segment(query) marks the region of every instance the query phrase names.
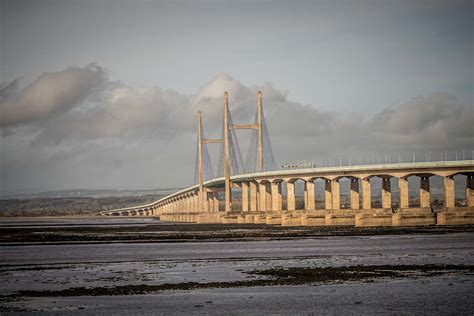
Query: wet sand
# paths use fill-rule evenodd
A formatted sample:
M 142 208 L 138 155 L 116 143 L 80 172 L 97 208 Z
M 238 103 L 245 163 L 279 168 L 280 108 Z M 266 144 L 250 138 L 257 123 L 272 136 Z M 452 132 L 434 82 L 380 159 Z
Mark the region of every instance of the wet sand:
M 367 283 L 326 285 L 316 286 L 307 285 L 297 286 L 264 287 L 212 289 L 193 291 L 171 291 L 157 294 L 125 296 L 44 298 L 24 301 L 24 309 L 41 310 L 49 314 L 90 315 L 91 313 L 112 315 L 266 315 L 408 315 L 472 315 L 474 295 L 472 278 L 444 277 L 438 278 Z
M 387 229 L 361 229 L 337 227 L 331 229 L 309 228 L 291 228 L 230 225 L 200 225 L 148 223 L 139 220 L 134 226 L 113 221 L 99 227 L 72 221 L 68 222 L 28 223 L 29 227 L 1 228 L 0 259 L 0 312 L 44 312 L 88 314 L 94 313 L 133 314 L 305 314 L 363 313 L 368 314 L 389 313 L 446 314 L 470 314 L 474 307 L 474 278 L 473 274 L 474 250 L 474 233 L 470 227 Z M 41 235 L 66 236 L 64 241 L 46 238 L 47 242 L 41 242 Z M 134 234 L 140 237 L 139 243 L 128 238 Z M 105 236 L 116 237 L 116 240 L 96 240 Z M 151 243 L 144 240 L 151 235 L 155 236 Z M 78 236 L 83 239 L 78 243 L 72 242 Z M 2 235 L 9 230 L 10 238 Z M 232 236 L 228 242 L 224 236 Z M 194 234 L 203 237 L 194 239 Z

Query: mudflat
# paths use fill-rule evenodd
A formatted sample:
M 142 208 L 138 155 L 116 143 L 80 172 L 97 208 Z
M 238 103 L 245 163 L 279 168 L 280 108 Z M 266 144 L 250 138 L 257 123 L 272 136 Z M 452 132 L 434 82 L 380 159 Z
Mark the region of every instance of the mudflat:
M 284 227 L 261 225 L 221 225 L 171 224 L 147 219 L 119 220 L 69 219 L 62 218 L 19 221 L 1 227 L 0 257 L 0 312 L 28 313 L 32 312 L 85 314 L 98 313 L 131 314 L 221 314 L 226 311 L 236 315 L 269 313 L 288 314 L 331 314 L 335 313 L 394 314 L 470 314 L 474 308 L 474 232 L 472 227 L 357 228 L 349 227 Z
M 240 224 L 196 224 L 161 222 L 151 218 L 132 218 L 74 217 L 50 217 L 46 218 L 0 218 L 0 245 L 22 245 L 47 243 L 51 244 L 80 243 L 149 242 L 227 241 L 308 238 L 323 236 L 363 236 L 386 235 L 419 234 L 446 234 L 451 233 L 474 232 L 474 226 L 431 226 L 409 227 L 374 227 L 360 228 L 349 226 L 312 227 L 284 227 L 276 225 Z

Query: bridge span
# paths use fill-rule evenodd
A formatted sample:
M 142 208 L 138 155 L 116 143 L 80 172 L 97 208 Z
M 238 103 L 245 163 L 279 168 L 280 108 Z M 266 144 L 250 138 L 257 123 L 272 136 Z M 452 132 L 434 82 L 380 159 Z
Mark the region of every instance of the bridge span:
M 208 223 L 250 223 L 292 225 L 319 225 L 396 226 L 415 225 L 474 224 L 474 160 L 459 161 L 411 163 L 334 167 L 271 171 L 231 176 L 232 187 L 238 193 L 231 201 L 232 211 L 226 212 L 223 208 L 222 194 L 225 178 L 216 178 L 205 182 L 203 208 L 199 206 L 199 185 L 192 186 L 169 195 L 149 204 L 102 212 L 103 215 L 128 216 L 159 216 L 161 220 L 183 222 Z M 444 189 L 444 203 L 435 213 L 431 197 L 430 180 L 434 176 L 443 177 Z M 456 192 L 453 178 L 457 175 L 466 175 L 466 206 L 455 206 Z M 419 178 L 420 187 L 417 206 L 410 205 L 408 179 L 411 175 Z M 371 181 L 376 177 L 381 178 L 381 207 L 376 208 L 372 207 Z M 344 209 L 341 204 L 340 181 L 343 177 L 350 180 L 349 207 Z M 304 193 L 304 202 L 301 209 L 297 208 L 295 186 L 297 180 L 303 181 Z M 318 178 L 324 187 L 324 201 L 317 201 L 315 197 L 315 182 Z M 398 192 L 398 200 L 392 199 L 392 189 Z M 392 188 L 392 178 L 396 179 L 398 187 Z M 316 204 L 323 204 L 323 208 L 316 208 Z
M 474 224 L 474 160 L 398 163 L 298 169 L 271 170 L 275 165 L 262 108 L 262 93 L 258 93 L 257 111 L 255 124 L 232 124 L 228 103 L 227 91 L 224 95 L 224 123 L 222 139 L 206 139 L 203 134 L 201 112 L 198 116 L 198 125 L 197 184 L 169 195 L 149 204 L 101 212 L 102 215 L 115 216 L 157 216 L 164 221 L 199 223 L 249 223 L 291 226 L 304 225 L 310 226 L 339 225 L 374 226 L 449 225 Z M 254 154 L 249 151 L 248 165 L 243 168 L 239 160 L 240 154 L 236 136 L 232 132 L 236 129 L 254 129 Z M 206 145 L 212 143 L 221 143 L 222 177 L 213 177 Z M 436 176 L 443 178 L 444 197 L 442 203 L 432 201 L 430 179 Z M 455 177 L 459 175 L 465 176 L 465 205 L 456 205 Z M 381 178 L 381 202 L 378 206 L 373 202 L 371 181 L 376 178 Z M 416 198 L 410 199 L 409 181 L 410 177 L 417 177 L 419 181 L 419 192 Z M 349 183 L 348 203 L 341 203 L 341 179 L 347 179 Z M 303 203 L 298 203 L 296 193 L 296 184 L 299 180 L 303 183 Z M 322 199 L 315 196 L 315 188 L 318 184 L 324 186 Z M 397 199 L 392 196 L 392 192 L 397 192 Z M 251 172 L 240 172 L 245 169 Z

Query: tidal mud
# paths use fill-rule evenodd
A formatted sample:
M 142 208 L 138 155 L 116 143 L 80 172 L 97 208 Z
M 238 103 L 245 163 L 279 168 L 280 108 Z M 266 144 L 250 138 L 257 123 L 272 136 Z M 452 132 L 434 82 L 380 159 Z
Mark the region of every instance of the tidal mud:
M 197 224 L 169 223 L 157 222 L 156 224 L 124 225 L 106 225 L 98 227 L 91 225 L 76 226 L 78 225 L 54 227 L 56 226 L 23 227 L 19 225 L 12 227 L 0 227 L 0 245 L 58 244 L 79 243 L 144 242 L 142 243 L 159 242 L 183 242 L 218 241 L 226 242 L 233 241 L 245 241 L 279 239 L 308 238 L 330 236 L 363 236 L 421 234 L 443 234 L 467 232 L 474 232 L 474 226 L 442 226 L 406 227 L 370 227 L 362 228 L 342 226 L 328 227 L 285 227 L 269 225 L 238 224 Z
M 9 295 L 0 296 L 0 301 L 5 301 L 28 297 L 60 297 L 93 296 L 132 295 L 140 295 L 172 290 L 192 290 L 216 288 L 223 288 L 269 286 L 300 285 L 307 284 L 316 285 L 345 282 L 366 281 L 372 281 L 383 278 L 393 279 L 398 278 L 417 278 L 438 276 L 445 274 L 474 274 L 474 265 L 402 265 L 396 266 L 382 265 L 380 266 L 355 266 L 333 267 L 295 267 L 291 268 L 258 270 L 247 272 L 252 275 L 265 276 L 265 279 L 225 282 L 214 282 L 200 283 L 196 282 L 174 283 L 169 283 L 158 285 L 148 285 L 144 284 L 107 287 L 75 287 L 57 291 L 45 290 L 22 290 Z
M 0 245 L 0 307 L 2 314 L 9 312 L 65 313 L 82 315 L 107 313 L 120 315 L 141 314 L 201 314 L 220 315 L 233 311 L 237 314 L 345 314 L 354 312 L 368 314 L 386 313 L 405 314 L 469 314 L 474 308 L 474 276 L 472 264 L 474 260 L 473 227 L 429 227 L 358 229 L 346 227 L 284 227 L 256 225 L 205 225 L 154 223 L 140 223 L 136 225 L 68 225 L 42 222 L 40 226 L 1 228 L 8 235 L 2 235 Z M 55 235 L 62 235 L 64 241 L 54 241 Z M 7 240 L 31 240 L 16 243 Z M 150 242 L 146 241 L 147 236 L 154 236 Z M 77 237 L 83 241 L 73 241 Z

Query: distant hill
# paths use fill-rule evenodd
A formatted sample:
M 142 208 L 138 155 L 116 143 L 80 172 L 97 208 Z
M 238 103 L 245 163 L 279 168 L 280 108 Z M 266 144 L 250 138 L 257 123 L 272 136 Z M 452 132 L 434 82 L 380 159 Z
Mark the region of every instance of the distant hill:
M 85 189 L 71 190 L 49 191 L 42 192 L 26 193 L 16 193 L 0 192 L 0 199 L 21 199 L 44 198 L 65 198 L 88 197 L 98 198 L 107 197 L 128 197 L 150 195 L 158 195 L 163 196 L 174 192 L 181 189 L 179 188 L 165 188 L 163 189 L 141 190 L 121 190 L 117 189 L 111 190 L 89 190 Z
M 137 205 L 150 203 L 164 196 L 164 194 L 150 194 L 146 195 L 126 196 L 90 197 L 85 196 L 67 197 L 36 197 L 13 199 L 0 199 L 0 216 L 53 216 L 76 215 L 87 215 L 91 216 L 98 215 L 100 211 L 126 207 Z

